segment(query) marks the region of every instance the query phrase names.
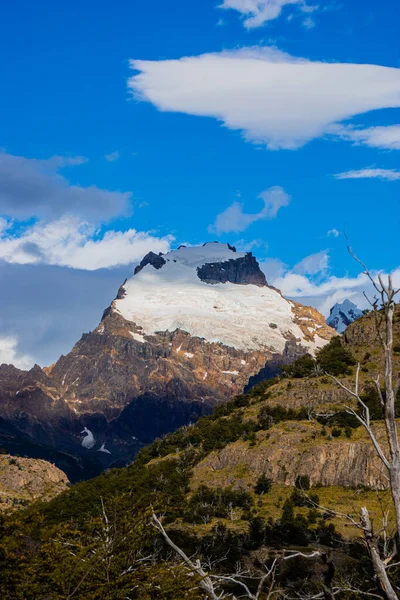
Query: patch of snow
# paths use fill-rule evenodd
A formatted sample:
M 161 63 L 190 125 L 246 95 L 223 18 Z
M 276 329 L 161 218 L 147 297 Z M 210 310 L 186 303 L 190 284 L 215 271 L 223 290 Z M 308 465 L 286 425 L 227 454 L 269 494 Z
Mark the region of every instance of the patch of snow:
M 134 332 L 130 331 L 132 332 L 130 332 L 133 338 L 137 341 L 141 343 L 145 343 L 146 340 L 145 339 L 141 334 Z
M 185 356 L 190 359 L 194 357 L 194 354 L 193 353 L 185 352 Z
M 245 360 L 241 360 L 241 364 L 242 366 L 246 365 L 246 361 Z
M 316 349 L 318 349 L 324 347 L 327 343 L 328 342 L 317 335 L 319 334 L 315 334 L 314 339 L 314 344 Z
M 313 327 L 308 326 L 307 328 L 312 334 L 315 330 L 315 328 Z
M 208 372 L 205 372 L 204 377 L 203 375 L 203 380 L 205 380 L 208 376 Z
M 102 325 L 97 329 L 97 333 L 102 334 L 103 334 L 105 330 L 104 325 Z
M 239 372 L 237 371 L 222 371 L 222 373 L 226 374 L 235 375 L 239 375 Z
M 244 257 L 245 253 L 235 253 L 224 244 L 212 244 L 200 247 L 184 248 L 170 252 L 162 257 L 167 261 L 158 271 L 150 263 L 125 283 L 125 297 L 114 302 L 114 309 L 127 320 L 142 328 L 145 334 L 153 334 L 159 331 L 174 331 L 179 328 L 193 336 L 202 338 L 211 343 L 219 342 L 225 345 L 244 350 L 269 350 L 282 353 L 289 336 L 304 341 L 304 335 L 296 321 L 296 316 L 292 310 L 294 304 L 285 299 L 275 290 L 265 286 L 261 287 L 252 284 L 242 285 L 230 283 L 221 283 L 210 285 L 200 280 L 197 274 L 198 267 L 211 262 L 219 262 Z M 276 330 L 269 327 L 271 321 L 277 325 Z M 309 342 L 310 348 L 313 349 L 313 343 Z M 180 345 L 176 352 L 182 350 Z
M 62 380 L 62 384 L 60 385 L 64 386 L 66 377 L 66 374 L 65 374 Z
M 111 452 L 105 448 L 105 444 L 104 442 L 98 450 L 100 452 L 106 453 L 111 455 Z
M 182 345 L 180 345 L 176 350 L 177 354 L 178 353 L 181 351 Z
M 81 444 L 84 448 L 89 449 L 93 448 L 95 444 L 95 439 L 93 434 L 86 426 L 83 431 L 82 430 L 81 435 L 86 434 L 86 435 L 83 439 Z

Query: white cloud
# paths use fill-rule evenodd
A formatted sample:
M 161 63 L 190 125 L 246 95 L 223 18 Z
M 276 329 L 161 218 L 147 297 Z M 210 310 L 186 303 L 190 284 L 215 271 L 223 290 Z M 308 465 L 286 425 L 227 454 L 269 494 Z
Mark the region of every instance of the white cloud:
M 262 270 L 266 276 L 268 283 L 272 285 L 271 281 L 272 282 L 283 276 L 287 269 L 287 265 L 279 259 L 273 258 L 269 258 L 264 261 L 259 263 Z
M 327 237 L 335 237 L 335 238 L 339 236 L 340 234 L 338 230 L 334 228 L 327 232 Z
M 364 129 L 358 129 L 348 126 L 342 126 L 335 128 L 336 133 L 340 138 L 352 141 L 357 145 L 366 145 L 370 147 L 391 150 L 400 150 L 400 125 L 392 125 L 388 126 L 377 126 Z
M 0 258 L 8 263 L 21 264 L 41 264 L 56 265 L 89 270 L 114 267 L 120 265 L 127 265 L 141 259 L 145 254 L 151 250 L 155 252 L 168 252 L 173 236 L 157 237 L 153 234 L 148 232 L 139 232 L 134 229 L 130 229 L 124 232 L 111 230 L 101 234 L 91 225 L 74 217 L 66 216 L 58 220 L 47 223 L 37 223 L 17 236 L 5 233 L 0 234 Z
M 55 156 L 47 160 L 38 160 L 15 156 L 2 152 L 0 156 L 0 214 L 5 214 L 19 219 L 37 217 L 44 218 L 56 218 L 66 213 L 78 215 L 96 222 L 104 222 L 115 216 L 123 213 L 128 210 L 132 194 L 128 192 L 118 192 L 101 189 L 95 186 L 84 187 L 77 185 L 73 185 L 58 171 L 63 167 L 80 165 L 86 162 L 85 157 L 63 157 Z
M 313 29 L 316 25 L 316 23 L 314 19 L 310 17 L 306 17 L 302 22 L 303 27 L 307 29 Z
M 113 162 L 117 161 L 120 157 L 120 153 L 119 151 L 115 151 L 111 153 L 104 156 L 105 160 L 109 162 Z
M 24 370 L 29 369 L 34 366 L 34 361 L 32 357 L 26 355 L 20 354 L 17 348 L 18 344 L 16 337 L 9 335 L 11 336 L 0 336 L 0 365 L 4 363 L 7 364 L 12 364 L 16 367 Z
M 400 171 L 395 170 L 391 169 L 371 168 L 366 168 L 358 170 L 352 170 L 345 172 L 337 174 L 334 177 L 337 179 L 354 179 L 373 178 L 377 178 L 382 180 L 391 181 L 400 180 Z
M 327 250 L 324 250 L 317 253 L 308 256 L 304 258 L 298 263 L 294 266 L 293 271 L 294 273 L 304 275 L 314 275 L 320 273 L 324 271 L 328 268 L 329 264 L 329 254 Z
M 308 8 L 314 9 L 314 7 L 308 7 L 303 0 L 223 0 L 223 3 L 218 7 L 222 9 L 232 9 L 237 11 L 245 17 L 243 24 L 248 29 L 256 28 L 262 26 L 267 22 L 277 19 L 281 15 L 282 11 L 285 6 L 296 5 L 306 12 Z
M 215 223 L 209 226 L 209 232 L 219 234 L 233 232 L 237 233 L 245 230 L 252 224 L 257 221 L 275 218 L 280 208 L 288 206 L 290 202 L 290 196 L 279 186 L 274 186 L 263 192 L 257 197 L 263 201 L 264 206 L 258 213 L 252 214 L 243 213 L 243 203 L 236 201 L 232 204 L 224 211 L 216 216 Z
M 303 304 L 314 306 L 325 316 L 329 315 L 330 308 L 337 302 L 341 302 L 346 298 L 350 299 L 362 309 L 369 306 L 364 295 L 364 291 L 370 299 L 374 298 L 375 292 L 368 278 L 362 273 L 355 277 L 344 276 L 340 277 L 329 275 L 327 271 L 328 263 L 328 258 L 326 250 L 305 258 L 291 270 L 280 259 L 269 259 L 259 264 L 266 275 L 269 284 L 279 289 L 285 297 L 295 300 Z M 400 266 L 392 271 L 393 283 L 394 287 L 400 287 Z M 378 272 L 372 271 L 372 276 L 376 277 Z M 388 275 L 381 271 L 384 278 Z
M 151 61 L 131 60 L 130 67 L 140 72 L 128 80 L 128 87 L 136 98 L 151 102 L 160 110 L 212 117 L 223 123 L 229 129 L 242 131 L 245 138 L 250 141 L 265 144 L 271 149 L 296 149 L 311 140 L 332 132 L 333 126 L 354 116 L 373 110 L 400 106 L 400 69 L 367 64 L 329 63 L 296 58 L 270 47 L 259 47 L 169 60 Z

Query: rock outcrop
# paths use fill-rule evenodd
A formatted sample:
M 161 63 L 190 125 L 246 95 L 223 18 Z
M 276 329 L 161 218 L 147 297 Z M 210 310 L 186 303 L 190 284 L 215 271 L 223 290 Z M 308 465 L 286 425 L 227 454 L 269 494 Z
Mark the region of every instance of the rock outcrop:
M 43 460 L 19 457 L 15 457 L 5 454 L 0 454 L 0 511 L 19 508 L 39 499 L 44 500 L 50 500 L 68 488 L 69 481 L 65 473 L 52 464 Z

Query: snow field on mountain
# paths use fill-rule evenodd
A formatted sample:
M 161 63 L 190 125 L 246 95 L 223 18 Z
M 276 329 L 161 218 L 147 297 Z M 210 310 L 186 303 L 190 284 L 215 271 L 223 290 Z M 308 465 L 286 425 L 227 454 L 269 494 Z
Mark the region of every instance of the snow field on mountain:
M 281 353 L 284 349 L 287 338 L 291 336 L 303 341 L 304 337 L 299 327 L 294 321 L 295 316 L 292 311 L 292 304 L 281 296 L 278 292 L 266 286 L 244 285 L 225 283 L 211 285 L 201 281 L 197 275 L 197 268 L 207 263 L 220 262 L 243 257 L 245 253 L 236 253 L 229 249 L 227 245 L 212 243 L 203 247 L 183 248 L 169 253 L 162 257 L 168 262 L 160 269 L 155 269 L 152 265 L 148 265 L 124 284 L 125 297 L 115 301 L 114 307 L 124 318 L 142 328 L 144 335 L 162 331 L 173 331 L 179 328 L 193 336 L 203 338 L 210 342 L 218 342 L 243 350 L 267 349 Z M 270 323 L 275 324 L 276 328 L 270 327 Z

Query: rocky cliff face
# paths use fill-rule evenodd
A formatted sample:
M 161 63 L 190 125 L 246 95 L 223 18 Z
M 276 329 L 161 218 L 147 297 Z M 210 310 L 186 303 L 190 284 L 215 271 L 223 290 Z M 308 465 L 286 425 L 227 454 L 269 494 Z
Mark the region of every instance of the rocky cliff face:
M 268 432 L 259 432 L 254 447 L 242 441 L 227 445 L 224 449 L 211 453 L 193 469 L 192 488 L 195 489 L 203 484 L 213 487 L 227 487 L 231 486 L 235 489 L 245 489 L 251 483 L 251 487 L 263 473 L 275 483 L 294 487 L 298 475 L 308 476 L 311 485 L 355 487 L 362 486 L 373 489 L 384 489 L 388 486 L 381 462 L 368 439 L 361 431 L 357 433 L 359 439 L 353 441 L 342 438 L 331 438 L 321 435 L 321 426 L 314 422 L 280 424 Z
M 214 406 L 241 392 L 258 377 L 273 375 L 281 365 L 325 344 L 334 334 L 317 311 L 288 301 L 276 290 L 268 286 L 256 260 L 251 254 L 237 253 L 234 248 L 223 244 L 208 244 L 202 247 L 181 248 L 164 256 L 149 253 L 135 270 L 134 276 L 122 285 L 114 302 L 104 313 L 102 321 L 94 331 L 83 336 L 67 356 L 63 356 L 52 366 L 43 370 L 37 367 L 26 373 L 4 364 L 0 369 L 0 444 L 10 451 L 20 443 L 28 455 L 48 458 L 48 451 L 72 479 L 94 474 L 105 467 L 127 463 L 143 445 L 164 434 L 209 413 Z
M 0 511 L 11 510 L 24 506 L 38 499 L 45 500 L 50 500 L 65 490 L 66 490 L 69 482 L 67 476 L 59 469 L 54 465 L 46 461 L 42 460 L 27 458 L 15 457 L 5 454 L 0 454 Z

